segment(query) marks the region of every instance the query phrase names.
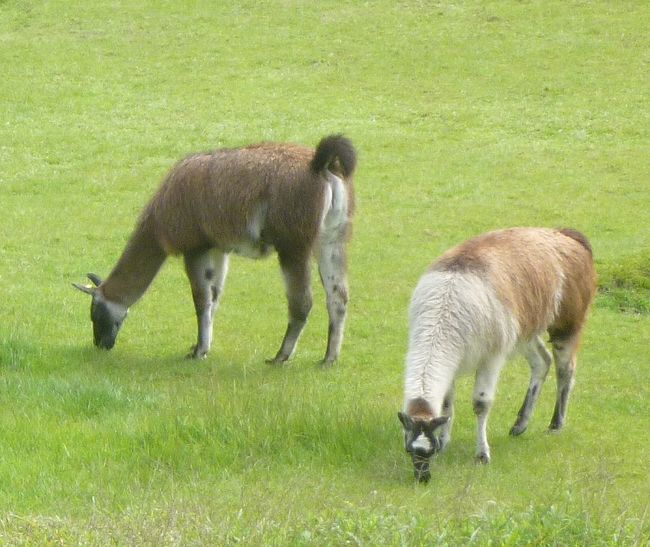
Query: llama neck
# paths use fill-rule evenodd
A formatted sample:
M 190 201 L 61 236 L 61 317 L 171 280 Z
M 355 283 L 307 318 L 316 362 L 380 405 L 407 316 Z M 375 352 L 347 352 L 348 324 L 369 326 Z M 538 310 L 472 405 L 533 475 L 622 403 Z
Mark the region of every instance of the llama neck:
M 410 351 L 407 357 L 407 368 L 405 382 L 405 403 L 412 400 L 421 399 L 427 401 L 433 413 L 433 417 L 440 417 L 445 396 L 452 387 L 458 371 L 458 359 L 454 356 L 441 354 L 430 347 L 422 351 Z
M 111 273 L 101 286 L 102 293 L 106 299 L 122 304 L 128 308 L 138 300 L 145 292 L 161 267 L 167 255 L 157 240 L 149 217 L 142 217 L 117 263 Z
M 422 398 L 428 402 L 436 418 L 440 415 L 445 396 L 453 385 L 459 370 L 463 353 L 464 341 L 463 331 L 459 327 L 458 307 L 459 295 L 456 276 L 450 273 L 433 272 L 422 277 L 413 295 L 410 311 L 410 321 L 409 344 L 406 361 L 405 400 Z
M 416 320 L 412 328 L 407 355 L 405 386 L 405 401 L 421 398 L 428 402 L 435 417 L 440 417 L 445 396 L 452 387 L 459 371 L 460 361 L 460 352 L 452 334 L 441 321 L 427 321 L 421 322 Z

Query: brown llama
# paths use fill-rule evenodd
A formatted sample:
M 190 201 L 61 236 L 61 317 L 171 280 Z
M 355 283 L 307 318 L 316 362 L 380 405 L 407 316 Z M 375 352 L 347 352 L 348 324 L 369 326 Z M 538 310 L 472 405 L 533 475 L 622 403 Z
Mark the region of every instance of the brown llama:
M 293 353 L 312 306 L 310 256 L 315 254 L 326 295 L 329 323 L 327 347 L 323 362 L 329 364 L 336 360 L 342 345 L 348 298 L 346 246 L 350 234 L 354 205 L 353 175 L 356 165 L 356 152 L 350 141 L 341 135 L 332 135 L 321 140 L 316 150 L 295 144 L 263 143 L 235 149 L 223 149 L 187 157 L 174 167 L 143 211 L 128 244 L 109 276 L 104 280 L 93 274 L 87 274 L 94 286 L 74 285 L 92 296 L 91 312 L 95 346 L 111 350 L 129 308 L 144 294 L 168 255 L 182 255 L 191 287 L 198 323 L 198 336 L 189 356 L 203 358 L 211 347 L 213 318 L 224 286 L 230 252 L 257 259 L 276 251 L 284 278 L 288 302 L 289 318 L 284 339 L 272 362 L 285 362 Z

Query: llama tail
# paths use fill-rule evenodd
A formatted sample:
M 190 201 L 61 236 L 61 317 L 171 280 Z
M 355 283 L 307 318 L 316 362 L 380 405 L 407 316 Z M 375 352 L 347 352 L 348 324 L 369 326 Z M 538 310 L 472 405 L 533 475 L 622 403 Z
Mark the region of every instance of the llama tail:
M 339 172 L 346 178 L 353 174 L 356 167 L 356 151 L 350 140 L 340 134 L 325 137 L 319 142 L 314 155 L 310 163 L 310 168 L 313 173 L 319 173 L 326 169 Z
M 593 256 L 593 252 L 592 247 L 587 237 L 579 231 L 572 228 L 563 228 L 558 231 L 568 237 L 576 241 L 580 244 Z

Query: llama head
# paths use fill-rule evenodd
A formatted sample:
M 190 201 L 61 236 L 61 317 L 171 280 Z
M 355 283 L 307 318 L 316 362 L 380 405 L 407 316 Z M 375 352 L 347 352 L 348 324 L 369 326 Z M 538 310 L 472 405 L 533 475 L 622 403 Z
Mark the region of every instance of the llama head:
M 129 309 L 120 304 L 107 300 L 103 295 L 99 287 L 101 283 L 101 279 L 94 274 L 88 274 L 89 279 L 93 282 L 95 287 L 77 284 L 72 285 L 83 292 L 92 296 L 91 307 L 91 318 L 93 325 L 94 345 L 100 348 L 110 350 L 115 344 L 117 336 Z
M 412 417 L 403 412 L 398 412 L 398 417 L 404 429 L 404 442 L 406 451 L 410 454 L 413 462 L 415 477 L 418 482 L 428 482 L 431 476 L 429 464 L 431 457 L 437 453 L 441 448 L 440 437 L 436 434 L 438 429 L 448 422 L 449 417 L 445 416 L 436 418 L 430 418 Z

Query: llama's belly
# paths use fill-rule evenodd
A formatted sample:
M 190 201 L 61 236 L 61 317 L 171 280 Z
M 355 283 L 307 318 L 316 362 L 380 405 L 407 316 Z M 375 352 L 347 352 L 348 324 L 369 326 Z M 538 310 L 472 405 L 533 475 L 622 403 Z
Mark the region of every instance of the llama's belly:
M 473 374 L 478 368 L 479 363 L 475 360 L 463 359 L 458 366 L 457 375 L 462 376 L 467 376 Z
M 255 259 L 263 258 L 275 251 L 274 247 L 260 240 L 246 240 L 232 246 L 232 247 L 229 251 L 243 257 Z

